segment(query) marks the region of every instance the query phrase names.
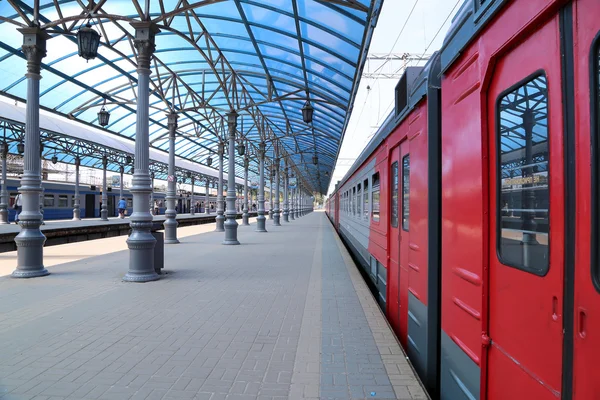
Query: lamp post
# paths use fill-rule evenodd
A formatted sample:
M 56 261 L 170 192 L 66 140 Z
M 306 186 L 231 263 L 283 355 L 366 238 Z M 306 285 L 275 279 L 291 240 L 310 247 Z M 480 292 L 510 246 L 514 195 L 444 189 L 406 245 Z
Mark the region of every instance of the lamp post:
M 9 224 L 8 215 L 8 196 L 6 178 L 7 180 L 7 164 L 8 144 L 4 142 L 0 144 L 0 156 L 1 158 L 2 170 L 0 196 L 0 224 Z
M 188 177 L 190 178 L 191 182 L 191 189 L 190 208 L 190 213 L 191 215 L 195 215 L 195 211 L 194 194 L 195 176 L 192 175 L 191 172 L 188 172 Z
M 273 183 L 275 173 L 273 164 L 272 166 L 271 164 L 270 183 L 270 187 L 269 198 L 270 196 L 269 220 L 273 220 L 274 211 L 273 213 L 274 202 Z
M 218 175 L 217 210 L 216 223 L 216 227 L 215 231 L 220 232 L 225 232 L 224 225 L 225 218 L 224 215 L 223 187 L 223 178 L 224 156 L 224 143 L 220 142 L 218 146 L 219 168 Z
M 238 225 L 236 219 L 235 198 L 236 200 L 235 177 L 235 139 L 237 124 L 237 120 L 238 114 L 232 110 L 227 115 L 228 120 L 229 140 L 229 151 L 228 168 L 227 201 L 226 220 L 224 224 L 225 230 L 225 239 L 223 244 L 230 245 L 238 245 L 237 232 Z
M 124 198 L 124 166 L 121 165 L 119 169 L 120 175 L 120 183 L 119 200 Z
M 285 160 L 284 176 L 283 179 L 284 189 L 284 193 L 283 214 L 283 221 L 285 222 L 289 222 L 289 208 L 288 187 L 289 182 L 288 179 L 288 166 L 287 157 Z
M 178 223 L 176 219 L 177 211 L 175 206 L 176 196 L 175 158 L 175 133 L 177 126 L 178 114 L 172 112 L 167 115 L 169 138 L 169 152 L 168 167 L 167 190 L 166 198 L 167 206 L 165 214 L 166 219 L 163 225 L 165 229 L 165 244 L 175 244 L 179 243 L 177 236 L 177 229 Z
M 208 176 L 207 175 L 205 182 L 205 215 L 210 215 L 210 203 L 209 190 L 210 180 Z
M 26 27 L 19 29 L 24 38 L 22 50 L 27 62 L 27 95 L 26 108 L 24 168 L 19 191 L 22 196 L 22 211 L 19 216 L 19 223 L 22 229 L 15 238 L 17 249 L 17 267 L 12 276 L 18 278 L 28 278 L 49 275 L 43 264 L 43 246 L 46 240 L 40 229 L 42 222 L 42 215 L 40 211 L 41 179 L 40 146 L 39 111 L 41 61 L 46 56 L 46 41 L 50 36 L 38 27 Z
M 259 180 L 258 203 L 258 208 L 257 212 L 258 214 L 256 228 L 256 232 L 267 232 L 266 228 L 265 207 L 264 188 L 265 184 L 264 179 L 264 166 L 265 148 L 266 146 L 264 142 L 260 142 L 258 151 L 259 163 Z
M 132 186 L 130 190 L 133 195 L 133 211 L 130 222 L 131 234 L 127 240 L 130 253 L 129 270 L 122 280 L 133 282 L 146 282 L 159 279 L 159 275 L 155 272 L 154 263 L 154 248 L 157 241 L 151 233 L 153 217 L 148 208 L 149 198 L 152 191 L 151 182 L 149 174 L 149 88 L 150 62 L 155 49 L 155 43 L 154 38 L 159 29 L 154 23 L 147 21 L 131 23 L 135 30 L 134 46 L 137 50 L 137 71 L 138 75 L 135 150 L 135 165 Z
M 80 175 L 79 177 L 80 163 L 81 161 L 78 155 L 75 159 L 75 191 L 74 195 L 73 214 L 72 220 L 77 221 L 81 220 L 80 209 L 80 202 L 79 185 Z

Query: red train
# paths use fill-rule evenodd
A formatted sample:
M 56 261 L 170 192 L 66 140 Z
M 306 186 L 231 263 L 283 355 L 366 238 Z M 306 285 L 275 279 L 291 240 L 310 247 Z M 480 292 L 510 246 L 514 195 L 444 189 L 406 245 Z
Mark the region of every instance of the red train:
M 327 201 L 327 214 L 369 278 L 387 317 L 432 397 L 445 400 L 474 399 L 501 400 L 591 400 L 600 399 L 600 231 L 600 0 L 466 0 L 454 20 L 442 49 L 422 68 L 409 68 L 396 87 L 396 108 Z

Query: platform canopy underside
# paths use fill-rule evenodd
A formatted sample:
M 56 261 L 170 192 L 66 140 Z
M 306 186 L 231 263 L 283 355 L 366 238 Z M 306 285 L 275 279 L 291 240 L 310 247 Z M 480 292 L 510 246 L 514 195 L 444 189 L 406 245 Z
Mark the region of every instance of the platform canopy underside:
M 267 145 L 267 165 L 275 158 L 275 152 L 288 162 L 294 175 L 311 191 L 323 193 L 327 191 L 357 89 L 362 69 L 382 0 L 206 0 L 200 1 L 172 0 L 107 0 L 101 1 L 41 0 L 34 2 L 9 0 L 0 2 L 0 94 L 19 100 L 26 99 L 26 62 L 21 49 L 23 37 L 17 28 L 39 24 L 51 37 L 47 42 L 47 54 L 42 63 L 40 106 L 50 111 L 84 123 L 98 126 L 98 112 L 104 106 L 111 115 L 106 131 L 134 141 L 136 126 L 137 70 L 133 22 L 152 21 L 160 31 L 155 38 L 156 50 L 151 64 L 150 101 L 150 146 L 168 152 L 167 112 L 179 113 L 176 147 L 176 156 L 205 165 L 210 156 L 214 169 L 218 143 L 226 139 L 228 111 L 235 110 L 239 115 L 237 127 L 239 137 L 245 142 L 250 162 L 250 178 L 255 181 L 258 171 L 257 145 L 263 140 Z M 76 33 L 87 21 L 102 36 L 97 58 L 87 61 L 78 56 Z M 308 99 L 314 108 L 313 123 L 303 122 L 302 108 Z M 72 162 L 73 154 L 58 150 L 59 161 Z M 236 176 L 243 176 L 243 158 L 236 157 Z

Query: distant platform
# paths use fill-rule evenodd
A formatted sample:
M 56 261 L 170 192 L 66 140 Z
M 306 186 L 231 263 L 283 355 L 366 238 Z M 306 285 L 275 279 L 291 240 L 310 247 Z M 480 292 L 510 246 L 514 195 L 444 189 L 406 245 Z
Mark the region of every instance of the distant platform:
M 372 295 L 346 250 L 322 212 L 316 212 L 277 227 L 267 220 L 267 233 L 256 233 L 254 221 L 250 226 L 239 226 L 240 246 L 222 246 L 223 233 L 213 232 L 214 225 L 187 226 L 179 229 L 181 244 L 165 246 L 165 272 L 159 281 L 141 284 L 121 282 L 127 270 L 129 256 L 124 236 L 56 246 L 48 250 L 49 257 L 68 257 L 71 252 L 80 251 L 76 261 L 46 265 L 51 274 L 43 278 L 24 279 L 0 278 L 0 399 L 54 398 L 59 399 L 257 399 L 428 399 Z M 14 252 L 1 254 L 4 263 L 11 262 Z
M 110 237 L 124 235 L 128 235 L 130 229 L 129 225 L 130 221 L 129 217 L 122 219 L 116 217 L 112 217 L 107 221 L 101 221 L 100 218 L 88 219 L 83 219 L 79 221 L 67 220 L 55 220 L 47 221 L 41 226 L 41 230 L 47 238 L 45 247 L 63 244 Z M 16 245 L 13 239 L 17 236 L 21 229 L 19 225 L 14 223 L 8 224 L 0 225 L 0 253 L 10 251 L 16 250 Z M 180 214 L 176 217 L 180 227 L 202 224 L 215 223 L 216 213 L 214 212 L 208 215 L 197 213 L 195 215 L 187 214 Z M 163 215 L 158 215 L 154 217 L 154 225 L 153 230 L 163 230 L 162 225 L 166 217 Z M 256 211 L 248 214 L 252 217 L 257 215 Z M 241 212 L 237 217 L 239 219 L 243 218 Z

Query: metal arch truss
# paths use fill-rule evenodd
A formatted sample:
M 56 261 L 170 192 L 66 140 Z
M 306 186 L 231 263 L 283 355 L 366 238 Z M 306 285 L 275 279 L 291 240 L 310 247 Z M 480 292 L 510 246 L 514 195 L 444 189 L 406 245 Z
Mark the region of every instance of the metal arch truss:
M 361 44 L 353 42 L 329 28 L 299 16 L 296 0 L 292 0 L 294 13 L 280 11 L 296 21 L 297 56 L 301 59 L 302 80 L 281 77 L 281 70 L 273 77 L 265 61 L 271 56 L 262 53 L 252 28 L 261 24 L 248 20 L 242 4 L 256 6 L 273 11 L 274 7 L 251 0 L 230 0 L 237 8 L 243 25 L 261 65 L 247 65 L 247 70 L 235 69 L 224 52 L 242 54 L 240 50 L 220 48 L 214 36 L 247 40 L 240 36 L 209 33 L 198 12 L 201 8 L 227 0 L 178 0 L 173 6 L 159 0 L 142 4 L 136 0 L 122 7 L 133 10 L 127 15 L 115 15 L 108 0 L 41 2 L 34 0 L 32 7 L 21 0 L 7 0 L 16 14 L 10 17 L 2 16 L 0 22 L 22 26 L 38 25 L 53 37 L 63 36 L 74 42 L 77 29 L 84 21 L 90 21 L 101 34 L 101 45 L 115 55 L 114 60 L 99 54 L 98 59 L 117 73 L 91 87 L 76 78 L 101 66 L 95 65 L 70 77 L 52 65 L 76 54 L 67 54 L 41 66 L 62 79 L 40 95 L 67 83 L 79 86 L 82 90 L 54 107 L 53 111 L 77 119 L 90 109 L 106 106 L 109 112 L 124 109 L 127 113 L 111 122 L 107 129 L 114 128 L 123 132 L 133 125 L 133 121 L 123 128 L 127 118 L 135 113 L 137 79 L 134 72 L 137 53 L 128 23 L 151 20 L 165 36 L 170 35 L 184 41 L 187 46 L 201 56 L 196 62 L 207 66 L 202 69 L 192 68 L 186 71 L 177 71 L 174 66 L 180 62 L 170 63 L 168 53 L 163 57 L 158 47 L 151 64 L 150 95 L 156 101 L 151 106 L 151 146 L 163 149 L 168 142 L 165 112 L 175 112 L 181 116 L 177 134 L 181 138 L 176 145 L 177 156 L 203 164 L 211 154 L 216 154 L 216 145 L 225 142 L 227 132 L 225 120 L 227 113 L 234 109 L 242 120 L 237 138 L 246 143 L 249 154 L 256 154 L 259 142 L 269 142 L 266 159 L 283 158 L 303 185 L 311 191 L 322 192 L 327 189 L 354 98 L 361 69 L 382 0 L 370 0 L 368 7 L 358 0 L 314 0 L 329 10 L 361 24 L 365 29 Z M 350 84 L 346 87 L 318 72 L 311 71 L 320 81 L 308 81 L 306 59 L 326 67 L 326 61 L 305 56 L 303 46 L 308 43 L 323 52 L 335 56 L 357 70 L 352 77 L 336 69 Z M 303 37 L 299 24 L 301 20 L 318 28 L 359 49 L 358 60 L 346 59 L 343 55 Z M 308 126 L 284 104 L 300 104 L 309 99 L 327 112 L 338 116 Z M 202 75 L 202 81 L 192 85 L 181 72 Z M 101 86 L 114 78 L 127 78 L 108 90 L 100 90 Z M 0 42 L 0 48 L 22 58 L 22 51 Z M 319 82 L 327 82 L 345 93 L 347 99 L 329 90 Z M 70 103 L 85 93 L 92 93 L 80 104 L 72 107 Z M 235 161 L 236 176 L 242 177 L 243 160 Z M 308 162 L 317 152 L 323 161 L 315 166 Z M 258 174 L 258 159 L 251 162 L 250 173 Z M 275 32 L 291 37 L 291 33 L 271 28 Z M 264 84 L 258 84 L 248 77 L 263 79 Z M 301 139 L 302 133 L 307 131 L 313 136 Z M 49 20 L 45 15 L 55 14 L 57 19 Z M 128 72 L 120 60 L 132 67 Z M 212 79 L 209 83 L 206 79 L 207 71 Z M 8 87 L 5 91 L 17 85 L 18 81 Z M 67 107 L 71 110 L 64 112 L 59 110 Z

